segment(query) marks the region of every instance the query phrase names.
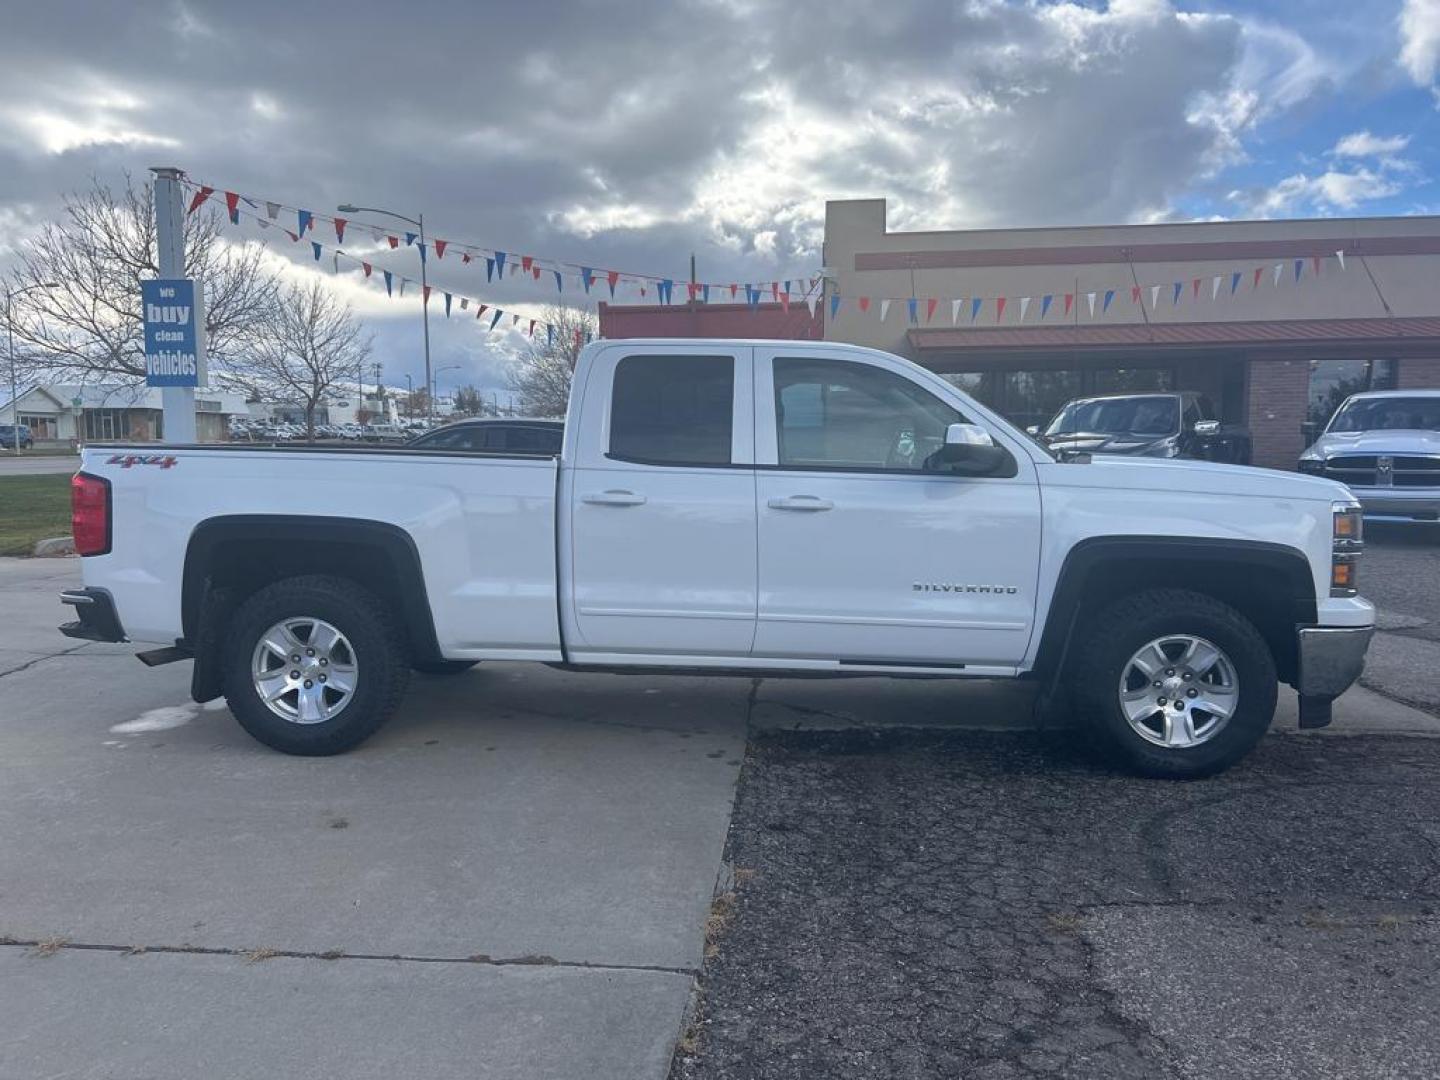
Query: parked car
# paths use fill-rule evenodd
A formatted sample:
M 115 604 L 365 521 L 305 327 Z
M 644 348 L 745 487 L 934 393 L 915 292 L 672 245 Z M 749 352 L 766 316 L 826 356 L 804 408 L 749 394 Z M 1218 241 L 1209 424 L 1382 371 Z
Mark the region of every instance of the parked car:
M 1245 429 L 1224 425 L 1209 398 L 1202 394 L 1186 391 L 1170 393 L 1113 394 L 1072 400 L 1060 409 L 1044 429 L 1030 431 L 1056 452 L 1084 452 L 1195 459 L 1248 465 L 1251 459 L 1251 438 Z
M 1248 753 L 1270 725 L 1280 680 L 1298 688 L 1301 726 L 1328 724 L 1331 701 L 1358 677 L 1373 629 L 1375 608 L 1356 593 L 1360 506 L 1343 485 L 1320 478 L 1205 462 L 1052 454 L 936 374 L 880 351 L 819 341 L 597 340 L 580 351 L 559 459 L 519 453 L 429 455 L 375 446 L 346 456 L 308 448 L 88 446 L 73 485 L 73 522 L 85 585 L 61 596 L 80 616 L 62 630 L 75 639 L 153 642 L 146 663 L 193 658 L 192 697 L 203 702 L 224 694 L 236 719 L 259 741 L 290 754 L 337 754 L 366 740 L 397 706 L 411 671 L 452 672 L 491 658 L 592 669 L 1033 679 L 1048 702 L 1072 701 L 1099 744 L 1140 773 L 1183 778 L 1216 772 Z
M 1346 399 L 1316 441 L 1302 454 L 1298 464 L 1300 471 L 1344 482 L 1363 505 L 1365 516 L 1415 522 L 1440 522 L 1440 389 L 1360 392 Z
M 506 418 L 502 419 L 479 419 L 463 421 L 432 430 L 409 440 L 405 445 L 412 449 L 453 450 L 477 450 L 555 455 L 560 454 L 564 430 L 564 420 Z
M 24 424 L 17 425 L 0 425 L 0 448 L 16 449 L 17 440 L 21 449 L 29 449 L 33 447 L 33 439 L 30 427 Z

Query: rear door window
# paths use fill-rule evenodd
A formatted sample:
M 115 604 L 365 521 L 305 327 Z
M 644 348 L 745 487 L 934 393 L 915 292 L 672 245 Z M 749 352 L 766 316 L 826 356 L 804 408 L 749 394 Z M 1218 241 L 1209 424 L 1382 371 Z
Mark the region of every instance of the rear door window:
M 730 356 L 644 355 L 624 357 L 617 364 L 613 381 L 608 456 L 633 462 L 667 465 L 730 465 L 732 460 L 735 360 Z

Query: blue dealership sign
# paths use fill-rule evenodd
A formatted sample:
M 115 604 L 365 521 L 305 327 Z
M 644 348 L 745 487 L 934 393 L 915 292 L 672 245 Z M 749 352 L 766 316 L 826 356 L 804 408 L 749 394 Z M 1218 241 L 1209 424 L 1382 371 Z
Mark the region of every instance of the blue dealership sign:
M 202 321 L 195 282 L 190 279 L 155 279 L 141 281 L 144 322 L 144 348 L 147 385 L 162 387 L 197 387 L 204 364 Z

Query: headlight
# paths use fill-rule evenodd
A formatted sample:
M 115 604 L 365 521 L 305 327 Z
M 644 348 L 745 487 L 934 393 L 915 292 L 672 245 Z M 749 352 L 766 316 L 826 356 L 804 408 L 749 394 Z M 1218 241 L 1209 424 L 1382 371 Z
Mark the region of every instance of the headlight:
M 1325 471 L 1325 463 L 1323 459 L 1315 458 L 1301 458 L 1298 463 L 1298 470 L 1303 473 L 1319 475 L 1323 475 Z
M 1180 450 L 1178 436 L 1173 436 L 1155 442 L 1144 450 L 1144 456 L 1154 456 L 1166 458 L 1172 458 L 1178 456 Z
M 1358 561 L 1363 550 L 1363 513 L 1359 506 L 1346 503 L 1333 503 L 1332 508 L 1332 561 L 1330 591 L 1331 597 L 1352 597 L 1357 595 L 1357 583 Z

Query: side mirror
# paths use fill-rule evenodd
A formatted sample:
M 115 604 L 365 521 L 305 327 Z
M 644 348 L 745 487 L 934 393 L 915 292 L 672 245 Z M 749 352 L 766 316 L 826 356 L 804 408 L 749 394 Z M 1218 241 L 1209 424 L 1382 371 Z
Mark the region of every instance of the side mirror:
M 1219 421 L 1215 420 L 1202 420 L 1194 423 L 1193 428 L 1194 433 L 1198 436 L 1212 436 L 1219 433 L 1221 425 Z
M 1040 432 L 1040 429 L 1038 425 L 1030 425 L 1025 428 L 1026 433 L 1032 436 L 1039 436 Z
M 947 427 L 944 444 L 926 462 L 927 468 L 965 475 L 987 475 L 997 470 L 1008 458 L 1007 450 L 995 444 L 988 431 L 978 425 L 956 422 Z

